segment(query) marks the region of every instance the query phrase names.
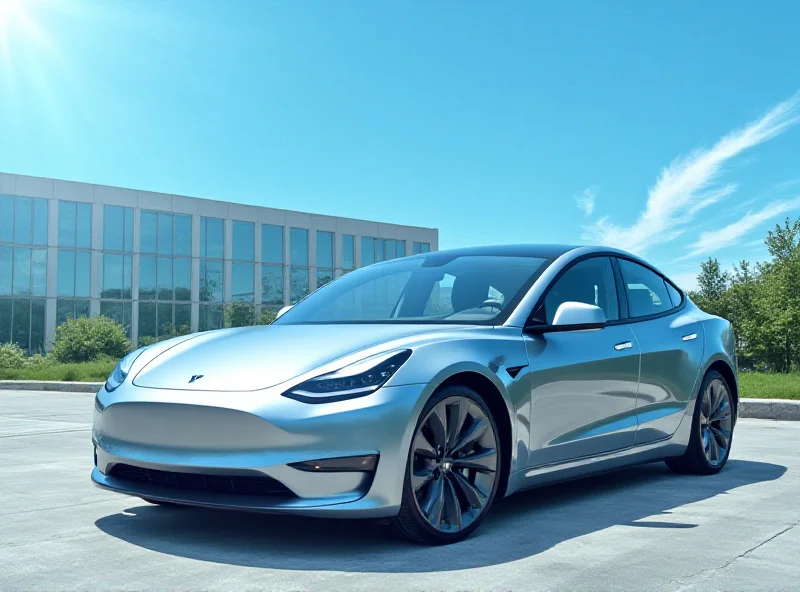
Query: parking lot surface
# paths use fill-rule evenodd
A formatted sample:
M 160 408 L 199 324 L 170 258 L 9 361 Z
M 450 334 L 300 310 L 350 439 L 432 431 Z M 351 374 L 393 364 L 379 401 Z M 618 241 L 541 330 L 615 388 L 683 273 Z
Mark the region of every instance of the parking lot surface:
M 95 488 L 88 479 L 93 464 L 90 431 L 93 396 L 83 394 L 4 392 L 0 394 L 0 590 L 245 590 L 249 589 L 296 590 L 797 590 L 800 576 L 800 422 L 741 420 L 735 432 L 732 458 L 723 472 L 713 477 L 678 476 L 659 463 L 518 494 L 497 503 L 477 534 L 461 544 L 436 548 L 417 546 L 393 539 L 380 525 L 371 522 L 326 520 L 193 509 L 169 509 Z

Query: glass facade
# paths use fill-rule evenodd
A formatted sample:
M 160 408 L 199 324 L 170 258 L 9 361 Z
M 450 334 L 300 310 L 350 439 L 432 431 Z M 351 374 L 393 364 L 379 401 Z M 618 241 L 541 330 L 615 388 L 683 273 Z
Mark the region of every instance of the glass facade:
M 140 217 L 140 239 L 138 307 L 138 337 L 140 343 L 191 332 L 191 216 L 164 212 L 142 211 Z
M 370 237 L 361 237 L 361 261 L 362 267 L 375 263 L 405 256 L 405 241 L 393 239 L 385 239 Z
M 294 304 L 307 295 L 309 291 L 308 230 L 299 228 L 290 228 L 290 303 Z
M 134 209 L 129 207 L 105 205 L 103 212 L 103 251 L 101 255 L 100 276 L 100 314 L 111 318 L 124 327 L 127 336 L 131 338 L 132 316 L 133 227 Z
M 14 180 L 14 175 L 0 174 L 3 187 L 47 192 L 47 198 L 0 194 L 0 343 L 14 342 L 31 354 L 51 348 L 58 325 L 68 319 L 92 314 L 108 316 L 120 324 L 136 346 L 185 332 L 223 327 L 225 303 L 239 301 L 251 304 L 258 315 L 266 308 L 278 309 L 305 297 L 312 290 L 361 265 L 405 255 L 406 241 L 362 236 L 357 222 L 348 222 L 353 235 L 319 229 L 312 216 L 309 223 L 297 221 L 294 226 L 275 211 L 261 210 L 256 218 L 249 213 L 238 214 L 250 220 L 232 220 L 221 206 L 185 198 L 177 201 L 151 193 L 145 198 L 134 191 L 92 187 L 92 203 L 60 199 L 59 192 L 66 188 L 44 178 L 40 185 Z M 357 252 L 357 246 L 364 249 L 363 263 Z M 173 202 L 180 212 L 171 212 Z
M 426 253 L 430 252 L 430 243 L 422 242 L 413 242 L 413 254 L 417 254 Z
M 47 294 L 47 240 L 48 206 L 47 200 L 34 198 L 5 195 L 0 195 L 0 343 L 14 343 L 30 354 L 45 352 L 45 298 Z
M 199 331 L 221 328 L 223 324 L 222 304 L 224 296 L 224 219 L 201 217 L 200 222 L 200 267 L 199 290 L 200 307 L 199 326 Z

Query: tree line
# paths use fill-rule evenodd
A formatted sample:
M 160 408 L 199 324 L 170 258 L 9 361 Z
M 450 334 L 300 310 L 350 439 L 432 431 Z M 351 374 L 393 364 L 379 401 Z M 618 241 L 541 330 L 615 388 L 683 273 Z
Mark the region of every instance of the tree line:
M 727 319 L 732 323 L 738 339 L 738 356 L 740 369 L 789 373 L 800 368 L 800 217 L 793 222 L 789 218 L 769 232 L 765 240 L 771 260 L 754 264 L 743 260 L 729 272 L 722 269 L 718 260 L 710 258 L 701 265 L 697 290 L 689 292 L 689 297 L 704 311 Z

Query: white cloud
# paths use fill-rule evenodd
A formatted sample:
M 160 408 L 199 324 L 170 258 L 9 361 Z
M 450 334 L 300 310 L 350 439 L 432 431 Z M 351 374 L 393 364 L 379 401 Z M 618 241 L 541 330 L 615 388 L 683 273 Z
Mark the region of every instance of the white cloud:
M 729 160 L 754 147 L 778 135 L 800 120 L 797 111 L 800 97 L 799 93 L 777 105 L 759 119 L 723 137 L 711 149 L 698 149 L 686 156 L 675 160 L 662 171 L 654 187 L 650 189 L 645 209 L 632 225 L 624 226 L 611 222 L 608 217 L 604 217 L 585 227 L 583 238 L 597 243 L 615 246 L 641 254 L 650 247 L 668 242 L 682 235 L 687 229 L 687 225 L 700 211 L 732 194 L 737 187 L 731 184 L 720 187 L 713 186 L 723 167 Z
M 697 277 L 698 273 L 696 270 L 691 272 L 680 272 L 669 275 L 669 278 L 680 288 L 685 291 L 690 291 L 697 288 Z
M 582 210 L 586 216 L 590 216 L 594 212 L 596 193 L 593 188 L 587 188 L 574 198 L 578 207 L 578 208 Z
M 748 233 L 762 223 L 781 214 L 800 208 L 800 197 L 794 199 L 770 203 L 762 209 L 756 212 L 751 211 L 737 221 L 717 230 L 703 232 L 695 243 L 691 245 L 691 251 L 681 259 L 689 258 L 701 255 L 705 255 L 720 249 L 737 244 Z

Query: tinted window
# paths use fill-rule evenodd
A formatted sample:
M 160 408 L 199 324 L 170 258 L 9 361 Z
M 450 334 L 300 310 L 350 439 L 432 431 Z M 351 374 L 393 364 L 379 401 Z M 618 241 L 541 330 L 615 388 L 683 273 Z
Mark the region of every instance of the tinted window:
M 343 269 L 354 269 L 354 235 L 342 235 L 342 263 L 341 265 Z
M 218 258 L 222 259 L 224 251 L 224 223 L 222 219 L 201 217 L 201 234 L 200 239 L 201 257 Z
M 262 263 L 270 263 L 283 264 L 283 227 L 274 225 L 262 224 Z
M 333 233 L 324 231 L 317 231 L 316 239 L 316 263 L 317 267 L 328 268 L 332 268 L 334 263 L 333 248 Z
M 628 297 L 631 317 L 642 317 L 662 313 L 672 308 L 671 302 L 665 282 L 662 277 L 646 267 L 625 259 L 619 259 L 621 273 L 626 286 Z
M 667 280 L 666 287 L 668 292 L 673 306 L 676 307 L 680 305 L 682 301 L 682 296 L 680 292 L 671 284 Z
M 577 302 L 599 306 L 604 312 L 608 321 L 619 319 L 619 308 L 615 281 L 610 259 L 606 257 L 596 257 L 579 262 L 571 267 L 562 275 L 548 292 L 544 303 L 546 320 L 548 324 L 552 323 L 559 306 L 565 302 Z
M 233 231 L 233 259 L 245 261 L 254 261 L 254 223 L 250 222 L 237 221 L 233 221 L 232 227 Z
M 290 260 L 292 265 L 304 266 L 308 266 L 308 231 L 305 229 L 295 228 L 291 228 L 290 233 Z
M 174 215 L 174 255 L 191 256 L 192 228 L 192 221 L 191 216 L 185 215 Z

